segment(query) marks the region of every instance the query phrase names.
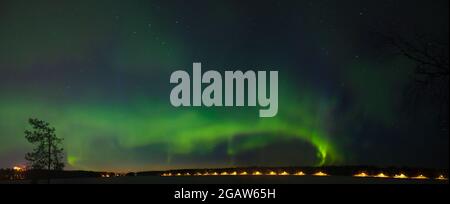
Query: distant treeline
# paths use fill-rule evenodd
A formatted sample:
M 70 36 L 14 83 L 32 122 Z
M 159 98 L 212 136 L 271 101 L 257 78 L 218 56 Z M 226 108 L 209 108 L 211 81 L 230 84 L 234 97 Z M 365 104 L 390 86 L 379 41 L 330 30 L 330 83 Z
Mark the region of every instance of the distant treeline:
M 253 172 L 258 171 L 264 174 L 267 174 L 272 171 L 279 173 L 284 171 L 290 174 L 294 174 L 301 171 L 307 175 L 311 175 L 320 171 L 335 176 L 351 176 L 363 172 L 367 174 L 372 175 L 382 173 L 388 176 L 393 176 L 400 173 L 405 174 L 411 176 L 424 175 L 431 178 L 440 176 L 441 175 L 448 175 L 448 169 L 417 168 L 403 167 L 386 167 L 364 166 L 324 166 L 322 167 L 247 167 L 243 168 L 239 167 L 233 168 L 224 168 L 202 169 L 184 169 L 163 171 L 148 171 L 144 172 L 128 173 L 127 176 L 142 176 L 161 175 L 162 173 L 183 174 L 190 173 L 190 174 L 198 172 L 203 174 L 207 172 L 211 174 L 212 173 L 216 172 L 220 174 L 222 172 L 247 172 L 250 174 Z
M 50 177 L 51 179 L 68 178 L 85 178 L 108 177 L 112 177 L 117 175 L 114 173 L 102 172 L 86 171 L 58 171 L 36 170 L 29 170 L 19 171 L 12 169 L 0 169 L 0 180 L 29 180 L 46 179 Z
M 448 169 L 415 168 L 403 167 L 388 167 L 386 168 L 370 166 L 324 166 L 322 167 L 247 167 L 225 168 L 197 169 L 185 169 L 161 171 L 130 172 L 126 174 L 120 174 L 108 172 L 80 171 L 58 171 L 36 170 L 29 170 L 19 171 L 12 169 L 0 169 L 0 180 L 30 180 L 49 179 L 47 178 L 56 179 L 79 178 L 94 178 L 103 177 L 126 176 L 159 176 L 165 173 L 179 174 L 210 173 L 235 172 L 239 173 L 243 172 L 247 172 L 250 174 L 257 171 L 267 175 L 270 172 L 278 172 L 276 173 L 286 172 L 290 174 L 295 174 L 301 171 L 302 172 L 307 175 L 311 175 L 320 171 L 333 176 L 351 176 L 363 172 L 370 175 L 382 173 L 388 176 L 393 176 L 401 173 L 410 176 L 414 176 L 423 175 L 431 178 L 435 178 L 441 175 L 446 175 L 448 178 Z

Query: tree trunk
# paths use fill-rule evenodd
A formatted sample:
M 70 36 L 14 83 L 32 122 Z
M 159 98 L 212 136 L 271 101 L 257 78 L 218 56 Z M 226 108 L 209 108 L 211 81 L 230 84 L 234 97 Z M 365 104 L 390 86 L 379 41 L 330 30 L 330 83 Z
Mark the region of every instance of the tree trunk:
M 51 174 L 51 138 L 49 134 L 48 139 L 48 184 L 50 184 Z

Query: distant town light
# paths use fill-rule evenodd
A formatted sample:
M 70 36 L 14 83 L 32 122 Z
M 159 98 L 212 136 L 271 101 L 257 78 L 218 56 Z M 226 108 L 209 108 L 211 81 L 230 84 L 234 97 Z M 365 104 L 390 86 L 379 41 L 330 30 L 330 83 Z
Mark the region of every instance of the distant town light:
M 320 171 L 312 175 L 317 176 L 327 176 L 329 175 L 323 172 Z
M 299 176 L 303 176 L 306 174 L 304 172 L 300 171 L 296 173 L 293 175 Z
M 390 177 L 388 176 L 383 173 L 380 173 L 376 175 L 373 177 L 382 178 L 386 178 Z
M 248 175 L 257 176 L 265 175 L 272 176 L 286 176 L 290 175 L 297 176 L 303 176 L 307 175 L 302 171 L 299 171 L 295 173 L 290 173 L 286 171 L 269 171 L 268 173 L 264 173 L 261 171 L 254 171 L 249 173 L 246 171 L 239 172 L 235 171 L 230 172 L 224 171 L 219 172 L 207 172 L 203 173 L 199 172 L 183 172 L 185 173 L 180 172 L 175 174 L 169 172 L 161 174 L 161 176 L 220 176 L 244 176 Z M 396 174 L 392 176 L 390 176 L 382 172 L 378 174 L 374 175 L 370 175 L 366 172 L 362 171 L 352 176 L 354 177 L 365 177 L 384 178 L 407 179 L 430 179 L 422 174 L 412 177 L 410 177 L 403 173 Z M 319 171 L 310 175 L 317 176 L 331 176 L 324 171 Z M 120 174 L 106 173 L 102 173 L 100 177 L 107 178 L 113 176 L 117 176 Z M 449 179 L 442 174 L 435 178 L 437 180 L 447 180 Z M 15 171 L 24 171 L 24 168 L 18 166 L 14 166 L 13 169 Z
M 429 178 L 421 174 L 415 177 L 412 177 L 412 179 L 427 179 Z
M 447 180 L 447 179 L 444 175 L 441 175 L 435 179 L 439 180 Z
M 399 179 L 407 179 L 408 177 L 404 174 L 403 173 L 399 174 L 394 175 L 393 179 L 394 178 Z
M 368 177 L 368 174 L 364 172 L 360 172 L 362 173 L 355 174 L 354 177 Z

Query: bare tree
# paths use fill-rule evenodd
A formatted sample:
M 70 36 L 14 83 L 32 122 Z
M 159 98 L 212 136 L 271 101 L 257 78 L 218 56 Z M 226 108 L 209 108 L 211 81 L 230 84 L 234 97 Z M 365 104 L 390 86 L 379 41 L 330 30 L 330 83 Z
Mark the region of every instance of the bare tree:
M 440 108 L 438 115 L 442 127 L 448 131 L 448 115 L 449 93 L 449 48 L 448 37 L 446 42 L 442 42 L 426 34 L 409 33 L 408 35 L 402 34 L 398 31 L 394 32 L 395 29 L 387 29 L 391 32 L 377 32 L 378 35 L 401 55 L 410 60 L 416 64 L 413 75 L 414 83 L 408 93 L 414 95 L 413 98 L 428 99 L 429 102 L 433 103 Z

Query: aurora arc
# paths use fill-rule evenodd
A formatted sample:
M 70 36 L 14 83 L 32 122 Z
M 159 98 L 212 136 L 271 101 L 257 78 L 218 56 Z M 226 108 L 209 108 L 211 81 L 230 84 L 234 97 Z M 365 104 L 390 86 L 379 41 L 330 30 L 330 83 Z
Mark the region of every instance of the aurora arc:
M 164 144 L 166 153 L 163 159 L 165 164 L 156 164 L 162 166 L 171 166 L 171 159 L 180 155 L 205 154 L 212 152 L 217 145 L 231 140 L 238 135 L 245 135 L 247 141 L 227 146 L 227 156 L 232 157 L 236 154 L 257 148 L 261 148 L 275 141 L 292 138 L 308 142 L 317 149 L 317 165 L 329 164 L 337 162 L 342 159 L 337 145 L 333 144 L 328 135 L 325 122 L 319 119 L 330 113 L 317 110 L 316 105 L 310 100 L 299 102 L 289 101 L 297 105 L 286 106 L 280 109 L 279 116 L 272 118 L 264 118 L 254 117 L 255 108 L 249 108 L 193 109 L 185 108 L 180 110 L 173 107 L 167 102 L 152 103 L 150 98 L 140 99 L 120 105 L 98 101 L 82 104 L 67 104 L 63 106 L 52 108 L 51 102 L 34 103 L 32 105 L 17 101 L 9 104 L 2 102 L 0 112 L 3 120 L 12 119 L 19 121 L 25 121 L 28 116 L 40 116 L 51 122 L 57 128 L 57 134 L 65 139 L 65 148 L 67 152 L 67 161 L 71 168 L 80 169 L 102 169 L 101 155 L 108 155 L 108 153 L 99 153 L 104 150 L 101 146 L 106 144 L 99 144 L 95 142 L 99 137 L 117 141 L 118 149 L 130 149 L 153 144 Z M 27 127 L 24 122 L 19 127 L 9 126 L 3 128 L 11 129 L 11 134 L 19 134 L 20 140 L 20 132 L 13 133 L 15 129 L 19 130 Z M 118 154 L 120 159 L 132 159 L 133 155 L 122 155 Z M 232 166 L 233 164 L 228 161 L 220 161 L 221 166 Z M 3 143 L 2 151 L 7 151 L 9 144 Z M 89 145 L 93 143 L 99 145 L 96 149 Z M 269 134 L 273 136 L 267 137 L 260 134 Z M 149 159 L 155 155 L 148 154 Z M 120 168 L 108 166 L 108 168 Z M 92 160 L 98 161 L 93 164 Z M 311 95 L 307 97 L 315 98 Z

